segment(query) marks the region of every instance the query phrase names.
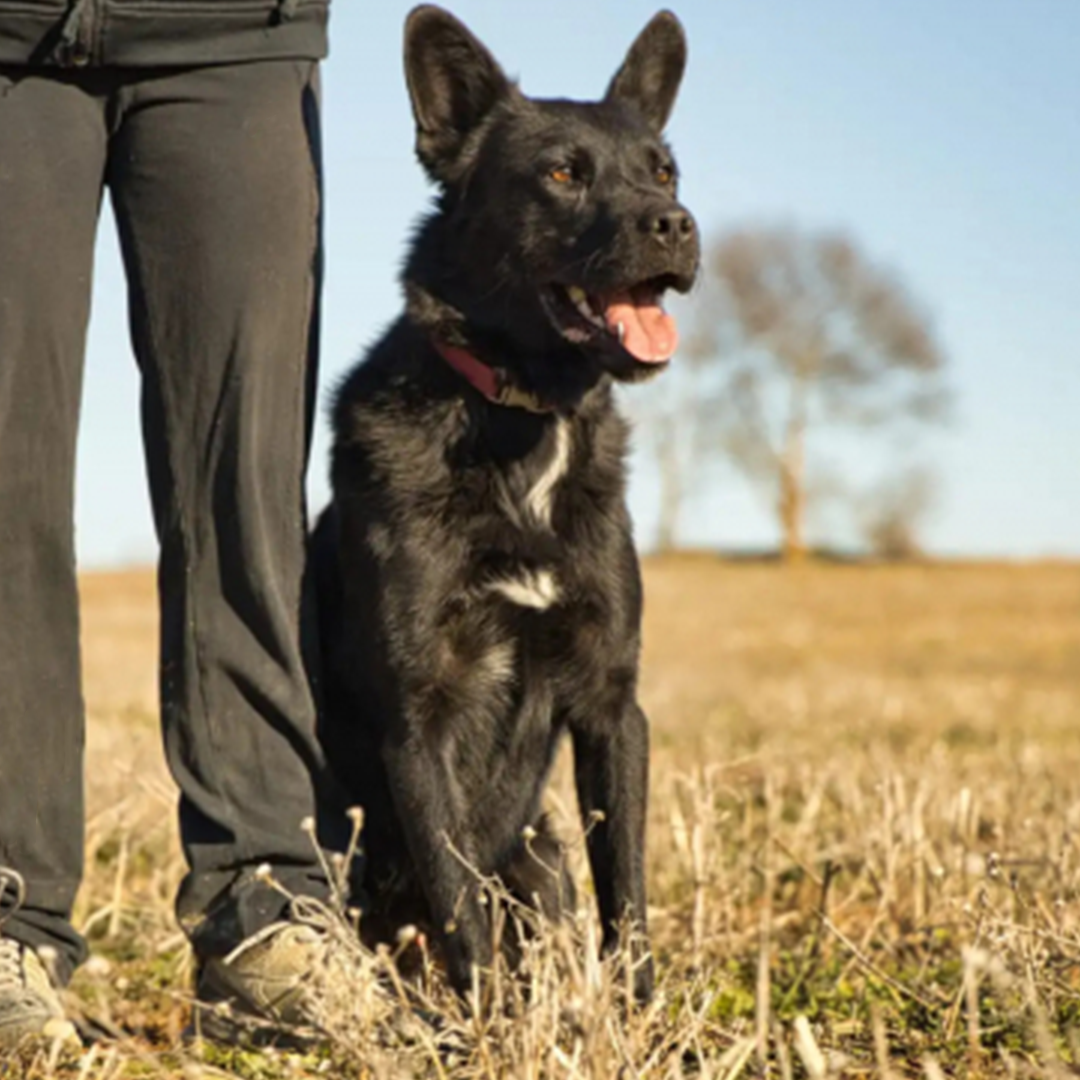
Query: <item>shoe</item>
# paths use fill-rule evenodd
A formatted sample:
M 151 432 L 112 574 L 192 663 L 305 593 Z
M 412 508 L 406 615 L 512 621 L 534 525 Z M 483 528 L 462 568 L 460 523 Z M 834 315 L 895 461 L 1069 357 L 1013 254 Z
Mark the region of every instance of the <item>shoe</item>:
M 299 1026 L 311 1022 L 309 1002 L 313 972 L 323 961 L 323 938 L 317 930 L 306 925 L 283 922 L 274 924 L 246 940 L 227 957 L 207 960 L 201 968 L 198 989 L 198 1000 L 215 1004 L 223 1001 L 241 1005 L 250 1013 L 281 1024 Z
M 197 1001 L 191 1032 L 221 1043 L 309 1047 L 325 1027 L 325 999 L 339 999 L 343 992 L 341 965 L 333 962 L 328 936 L 317 927 L 297 922 L 278 922 L 247 939 L 225 958 L 211 958 L 202 964 L 197 979 Z
M 74 1026 L 66 1020 L 62 1006 L 44 965 L 37 953 L 14 939 L 0 936 L 0 1050 L 12 1050 L 23 1041 L 34 1037 L 66 1041 L 77 1037 Z
M 227 957 L 204 960 L 198 973 L 195 1008 L 185 1037 L 235 1046 L 311 1051 L 330 1044 L 383 1046 L 397 1048 L 430 1044 L 437 1027 L 389 991 L 379 969 L 388 962 L 362 947 L 355 928 L 328 913 L 319 902 L 295 900 L 290 921 L 276 923 L 246 940 Z

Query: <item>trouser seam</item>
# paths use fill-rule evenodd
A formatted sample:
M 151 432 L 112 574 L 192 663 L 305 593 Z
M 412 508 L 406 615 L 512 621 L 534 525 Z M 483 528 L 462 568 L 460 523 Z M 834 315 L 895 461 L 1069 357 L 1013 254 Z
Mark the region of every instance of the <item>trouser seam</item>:
M 309 145 L 308 164 L 309 191 L 308 236 L 308 263 L 306 311 L 296 352 L 302 377 L 299 381 L 301 400 L 295 437 L 299 460 L 304 464 L 300 487 L 301 502 L 306 505 L 304 494 L 304 479 L 307 470 L 309 453 L 307 442 L 308 411 L 314 408 L 314 403 L 309 400 L 310 374 L 307 366 L 318 362 L 312 355 L 312 337 L 320 247 L 320 220 L 322 209 L 319 171 L 314 157 L 316 150 L 311 144 L 312 137 L 308 127 L 306 116 L 301 117 Z M 305 82 L 305 88 L 314 92 L 314 83 L 318 65 L 312 61 Z M 306 539 L 306 522 L 301 522 L 301 546 Z M 298 607 L 303 608 L 303 585 L 298 593 Z M 297 626 L 303 625 L 298 613 Z

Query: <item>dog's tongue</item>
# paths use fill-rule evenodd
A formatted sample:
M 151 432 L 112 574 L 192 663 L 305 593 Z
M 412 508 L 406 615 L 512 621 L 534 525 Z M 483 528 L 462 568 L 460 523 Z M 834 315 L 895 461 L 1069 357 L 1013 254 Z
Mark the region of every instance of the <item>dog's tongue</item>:
M 605 299 L 604 318 L 610 332 L 617 335 L 620 322 L 623 328 L 622 346 L 638 360 L 647 363 L 662 363 L 671 359 L 678 345 L 678 333 L 675 320 L 664 311 L 653 294 L 636 290 L 615 294 Z

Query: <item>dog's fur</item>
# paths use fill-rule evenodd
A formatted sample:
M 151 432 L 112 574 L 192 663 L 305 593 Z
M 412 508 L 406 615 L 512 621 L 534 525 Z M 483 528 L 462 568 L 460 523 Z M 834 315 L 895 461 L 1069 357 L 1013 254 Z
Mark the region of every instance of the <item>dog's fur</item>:
M 685 39 L 676 17 L 663 11 L 643 30 L 600 103 L 526 98 L 467 29 L 445 11 L 424 5 L 407 19 L 405 59 L 421 163 L 440 189 L 436 208 L 417 231 L 404 272 L 407 309 L 341 386 L 334 409 L 333 502 L 317 526 L 313 546 L 324 648 L 325 738 L 331 761 L 354 800 L 365 807 L 367 923 L 388 930 L 414 920 L 435 929 L 454 987 L 468 989 L 474 967 L 491 963 L 490 923 L 468 867 L 500 876 L 514 893 L 555 915 L 568 894 L 541 811 L 542 792 L 561 735 L 569 733 L 606 949 L 618 944 L 620 925 L 633 927 L 636 994 L 646 1000 L 654 979 L 647 946 L 643 854 L 648 762 L 647 724 L 636 698 L 642 587 L 624 497 L 625 426 L 612 403 L 612 381 L 633 381 L 665 366 L 624 349 L 616 326 L 577 314 L 566 288 L 578 286 L 605 312 L 633 286 L 653 327 L 662 319 L 650 295 L 690 288 L 700 261 L 696 227 L 676 198 L 674 164 L 661 138 L 685 65 Z M 459 346 L 495 369 L 525 397 L 526 408 L 495 403 L 480 393 L 436 350 L 435 341 Z

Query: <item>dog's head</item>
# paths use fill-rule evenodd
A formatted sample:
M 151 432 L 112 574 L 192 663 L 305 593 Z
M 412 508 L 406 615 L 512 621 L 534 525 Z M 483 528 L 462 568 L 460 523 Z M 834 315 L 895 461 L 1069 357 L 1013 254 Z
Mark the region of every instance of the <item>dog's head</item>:
M 687 291 L 696 277 L 700 253 L 695 221 L 677 198 L 677 167 L 662 134 L 674 103 L 686 63 L 686 41 L 680 22 L 668 11 L 655 16 L 634 43 L 601 102 L 529 99 L 508 79 L 487 49 L 457 19 L 435 6 L 418 7 L 406 24 L 405 68 L 417 129 L 417 154 L 426 171 L 441 187 L 440 209 L 420 236 L 406 279 L 459 315 L 470 334 L 505 352 L 509 361 L 534 368 L 523 373 L 528 383 L 591 383 L 604 372 L 627 382 L 660 370 L 674 354 L 678 338 L 675 322 L 662 306 L 666 290 Z

